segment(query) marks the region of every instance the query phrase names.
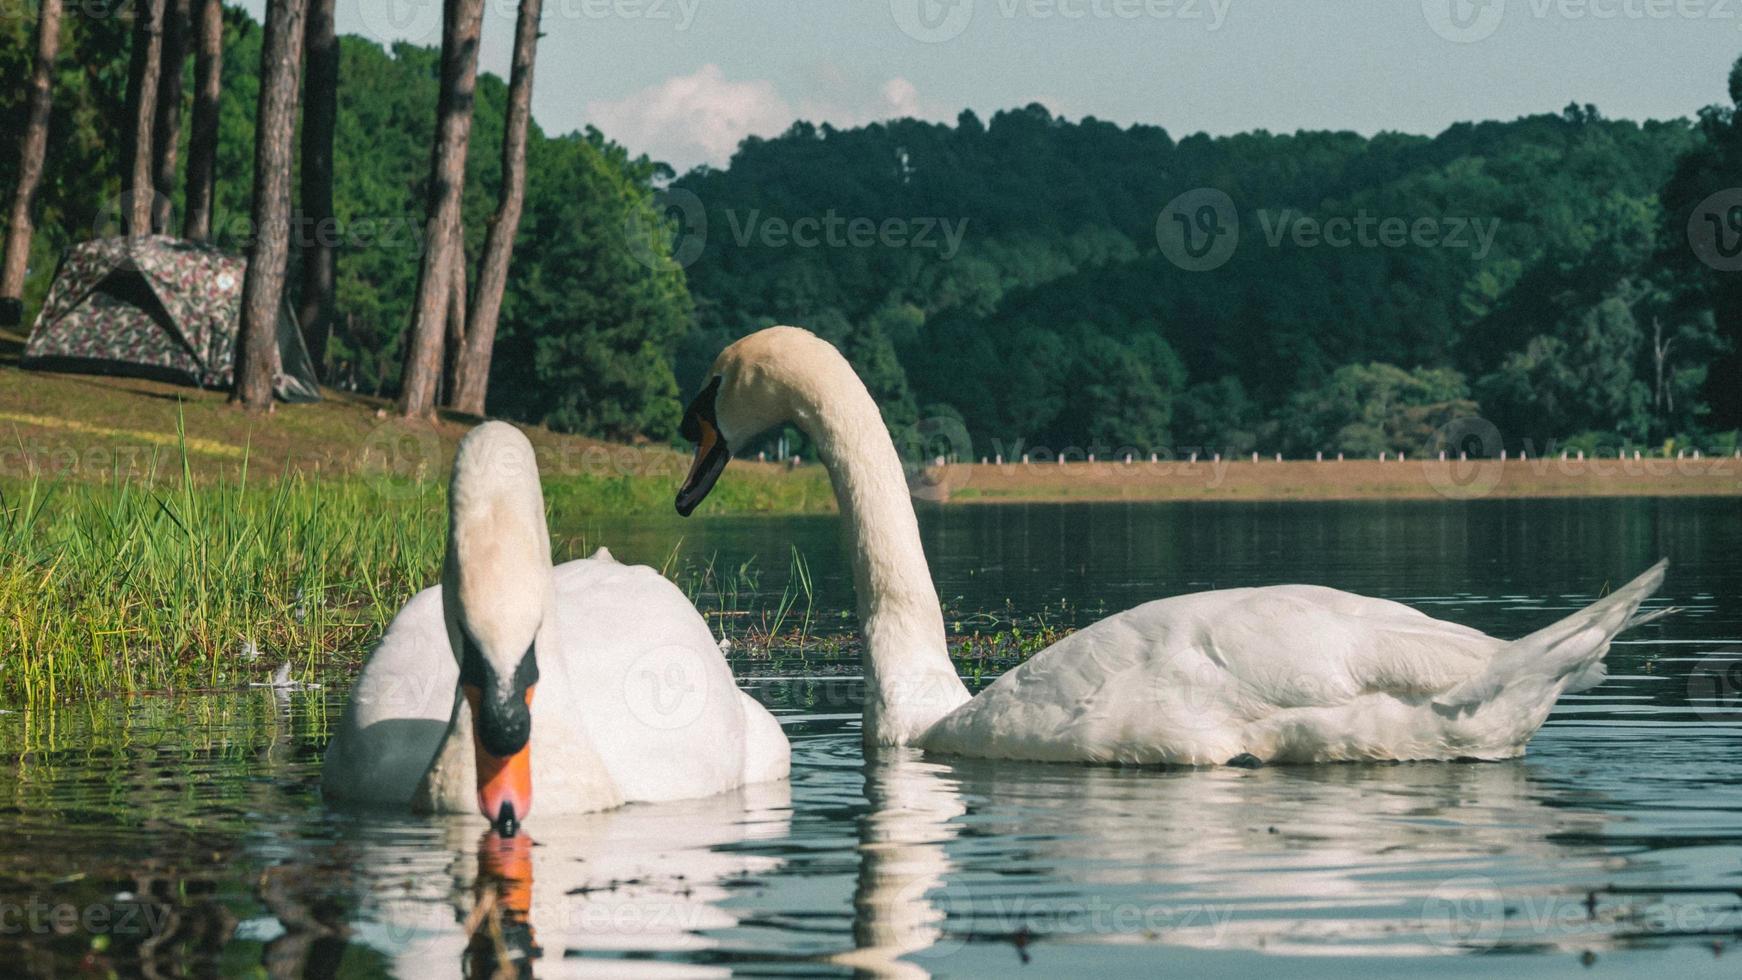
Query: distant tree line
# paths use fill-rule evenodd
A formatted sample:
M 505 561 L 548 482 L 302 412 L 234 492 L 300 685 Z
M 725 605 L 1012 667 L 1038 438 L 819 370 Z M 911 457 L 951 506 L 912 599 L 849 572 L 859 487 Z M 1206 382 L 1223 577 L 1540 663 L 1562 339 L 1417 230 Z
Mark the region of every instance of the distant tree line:
M 1280 452 L 1422 452 L 1451 419 L 1478 414 L 1494 422 L 1505 442 L 1473 449 L 1652 446 L 1672 440 L 1731 448 L 1742 420 L 1741 279 L 1700 260 L 1689 246 L 1688 218 L 1715 190 L 1742 185 L 1742 121 L 1733 107 L 1707 109 L 1698 122 L 1612 122 L 1587 105 L 1515 121 L 1456 125 L 1435 137 L 1316 132 L 1174 139 L 1160 127 L 1063 120 L 1036 105 L 982 120 L 965 111 L 953 126 L 905 120 L 847 130 L 798 124 L 776 139 L 745 141 L 727 169 L 699 169 L 676 183 L 705 207 L 708 244 L 688 270 L 698 321 L 680 351 L 677 376 L 690 387 L 725 340 L 776 320 L 809 325 L 844 348 L 876 391 L 894 428 L 921 418 L 960 418 L 982 454 L 1019 445 Z M 751 221 L 788 227 L 804 216 L 967 220 L 959 251 L 795 243 L 733 232 Z M 1174 261 L 1159 244 L 1169 202 L 1210 192 L 1225 194 L 1240 236 L 1231 254 L 1210 269 Z M 1742 249 L 1742 221 L 1724 212 L 1725 233 Z

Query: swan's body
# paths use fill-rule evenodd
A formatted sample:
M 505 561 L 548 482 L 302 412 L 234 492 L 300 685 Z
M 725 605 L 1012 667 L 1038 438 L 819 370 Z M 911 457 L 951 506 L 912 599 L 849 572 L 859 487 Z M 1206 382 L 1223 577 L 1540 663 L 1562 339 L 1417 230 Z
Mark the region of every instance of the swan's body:
M 510 468 L 472 461 L 473 479 L 517 482 L 520 500 L 463 486 L 461 468 L 468 457 L 531 450 L 517 430 L 491 423 L 468 436 L 455 467 L 455 528 L 443 586 L 426 589 L 406 604 L 367 661 L 323 763 L 323 792 L 331 799 L 420 811 L 476 811 L 482 791 L 474 757 L 473 713 L 461 695 L 461 636 L 475 633 L 481 646 L 514 631 L 513 617 L 523 607 L 536 608 L 518 634 L 495 645 L 515 654 L 501 662 L 504 675 L 530 643 L 537 652 L 537 697 L 530 699 L 530 776 L 541 813 L 586 813 L 632 802 L 702 797 L 788 775 L 789 745 L 769 712 L 738 689 L 706 623 L 678 588 L 650 568 L 619 564 L 605 553 L 552 568 L 535 471 L 528 480 Z M 526 548 L 515 546 L 518 530 L 526 530 Z
M 928 728 L 919 744 L 934 751 L 987 757 L 1150 764 L 1220 764 L 1244 755 L 1271 762 L 1481 758 L 1518 757 L 1562 693 L 1591 687 L 1603 679 L 1601 659 L 1611 637 L 1662 579 L 1661 565 L 1625 590 L 1541 632 L 1511 644 L 1396 603 L 1314 586 L 1290 585 L 1199 593 L 1159 600 L 1104 619 L 1046 649 Z
M 679 497 L 680 512 L 694 507 L 723 466 L 728 446 L 744 443 L 775 423 L 791 422 L 807 432 L 829 472 L 854 544 L 854 576 L 865 643 L 867 745 L 908 745 L 955 755 L 1047 761 L 1199 764 L 1516 757 L 1562 693 L 1598 684 L 1610 641 L 1622 628 L 1642 620 L 1637 607 L 1660 586 L 1666 565 L 1661 563 L 1616 593 L 1536 633 L 1509 643 L 1394 603 L 1304 584 L 1231 590 L 1167 598 L 1109 617 L 1046 649 L 971 697 L 947 656 L 941 611 L 924 555 L 903 469 L 876 405 L 848 363 L 832 346 L 801 329 L 776 326 L 727 347 L 716 362 L 711 383 L 686 416 L 685 430 L 698 444 L 697 464 Z

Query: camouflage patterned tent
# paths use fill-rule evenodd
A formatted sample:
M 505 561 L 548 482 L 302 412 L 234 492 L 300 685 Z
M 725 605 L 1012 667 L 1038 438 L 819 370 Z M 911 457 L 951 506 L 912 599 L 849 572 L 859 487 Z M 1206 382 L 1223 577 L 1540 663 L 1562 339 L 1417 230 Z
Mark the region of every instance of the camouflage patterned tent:
M 71 248 L 63 259 L 25 348 L 22 366 L 39 369 L 138 376 L 215 388 L 231 387 L 246 259 L 209 246 L 161 236 L 91 240 Z M 314 370 L 289 308 L 282 310 L 276 332 L 281 363 L 273 385 L 279 398 L 292 402 L 316 401 L 320 397 Z

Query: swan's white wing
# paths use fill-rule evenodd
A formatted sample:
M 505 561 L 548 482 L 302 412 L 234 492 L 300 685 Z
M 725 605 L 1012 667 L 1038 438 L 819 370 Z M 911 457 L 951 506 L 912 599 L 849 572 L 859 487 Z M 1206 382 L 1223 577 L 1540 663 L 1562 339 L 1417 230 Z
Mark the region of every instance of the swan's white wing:
M 925 748 L 962 754 L 1052 760 L 1201 764 L 1221 763 L 1248 750 L 1252 726 L 1285 719 L 1290 711 L 1349 709 L 1375 695 L 1420 701 L 1478 674 L 1502 643 L 1468 628 L 1437 621 L 1399 604 L 1308 585 L 1207 592 L 1156 601 L 1107 618 L 1065 639 L 1004 676 L 926 735 Z
M 448 726 L 455 701 L 458 673 L 444 623 L 440 587 L 432 587 L 417 594 L 404 606 L 367 659 L 323 761 L 323 791 L 329 798 L 384 805 L 407 806 L 420 779 L 431 764 Z
M 743 778 L 744 784 L 749 785 L 785 780 L 790 776 L 790 744 L 780 724 L 770 711 L 747 693 L 740 691 L 746 722 L 746 747 Z
M 555 570 L 558 649 L 574 688 L 575 709 L 626 801 L 657 801 L 690 798 L 722 792 L 740 785 L 744 777 L 748 727 L 743 699 L 706 623 L 680 589 L 650 568 L 589 559 L 566 563 Z

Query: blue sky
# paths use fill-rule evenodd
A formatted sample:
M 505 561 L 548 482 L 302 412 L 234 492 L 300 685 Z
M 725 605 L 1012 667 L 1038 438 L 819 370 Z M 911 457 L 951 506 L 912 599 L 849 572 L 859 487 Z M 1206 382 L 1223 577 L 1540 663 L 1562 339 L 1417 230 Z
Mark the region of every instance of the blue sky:
M 744 134 L 775 135 L 796 117 L 848 126 L 903 114 L 948 120 L 965 106 L 983 114 L 1037 100 L 1060 114 L 1164 125 L 1173 134 L 1330 128 L 1434 133 L 1453 122 L 1557 110 L 1570 101 L 1596 103 L 1608 116 L 1641 119 L 1691 115 L 1702 105 L 1723 100 L 1729 64 L 1742 52 L 1742 0 L 1069 0 L 546 0 L 533 114 L 547 131 L 563 132 L 591 123 L 619 142 L 685 169 L 699 162 L 724 163 Z M 340 32 L 439 44 L 440 0 L 338 0 Z M 505 75 L 516 3 L 487 0 L 483 69 Z M 258 17 L 265 0 L 243 3 Z

